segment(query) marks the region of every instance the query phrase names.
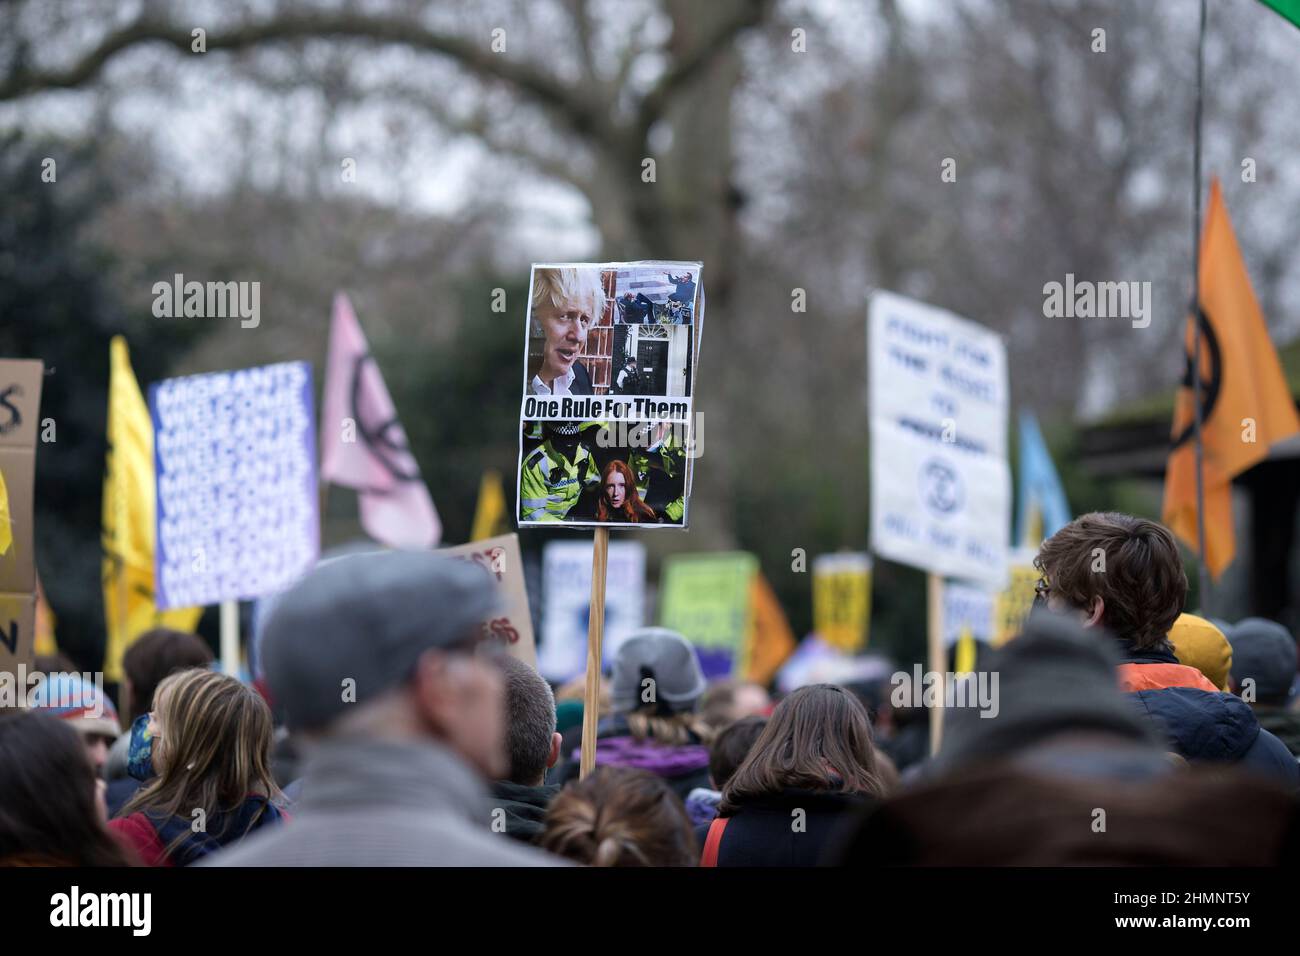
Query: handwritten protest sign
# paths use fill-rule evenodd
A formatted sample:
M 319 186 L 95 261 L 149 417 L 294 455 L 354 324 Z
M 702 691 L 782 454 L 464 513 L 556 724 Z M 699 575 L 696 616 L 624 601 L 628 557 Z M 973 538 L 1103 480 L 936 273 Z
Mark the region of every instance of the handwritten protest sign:
M 543 589 L 542 636 L 538 668 L 542 675 L 559 684 L 581 673 L 585 665 L 592 578 L 592 549 L 586 541 L 553 541 L 546 544 L 543 554 Z M 644 624 L 645 547 L 638 541 L 617 541 L 609 544 L 603 651 L 604 664 L 609 665 L 627 636 Z
M 869 317 L 868 364 L 871 437 L 871 544 L 875 554 L 931 572 L 999 587 L 1005 585 L 1011 502 L 1007 444 L 1008 383 L 1005 349 L 998 335 L 956 315 L 887 292 L 873 294 Z
M 305 361 L 165 380 L 150 387 L 149 404 L 155 432 L 157 499 L 157 544 L 155 554 L 157 603 L 160 608 L 213 604 L 228 600 L 249 599 L 284 588 L 312 567 L 320 551 L 311 368 Z
M 40 426 L 39 411 L 44 371 L 43 362 L 36 360 L 0 360 L 0 672 L 16 673 L 19 664 L 31 665 L 35 638 L 36 578 L 34 546 L 34 499 L 36 443 Z
M 517 535 L 511 533 L 454 547 L 439 549 L 439 554 L 478 565 L 486 571 L 498 585 L 501 611 L 482 624 L 482 638 L 500 641 L 509 654 L 536 668 L 537 662 L 535 640 L 529 608 L 524 572 Z

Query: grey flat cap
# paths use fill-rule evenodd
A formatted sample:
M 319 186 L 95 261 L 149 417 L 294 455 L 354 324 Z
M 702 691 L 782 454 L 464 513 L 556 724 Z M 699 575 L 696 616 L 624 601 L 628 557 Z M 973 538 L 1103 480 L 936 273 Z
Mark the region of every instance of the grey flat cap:
M 355 700 L 360 705 L 407 679 L 420 655 L 428 649 L 462 644 L 477 637 L 482 623 L 497 609 L 497 587 L 485 570 L 477 566 L 426 551 L 396 551 L 345 556 L 321 564 L 279 598 L 266 624 L 262 648 L 264 674 L 277 712 L 283 714 L 291 730 L 321 728 L 354 704 L 343 702 L 344 680 L 355 680 Z

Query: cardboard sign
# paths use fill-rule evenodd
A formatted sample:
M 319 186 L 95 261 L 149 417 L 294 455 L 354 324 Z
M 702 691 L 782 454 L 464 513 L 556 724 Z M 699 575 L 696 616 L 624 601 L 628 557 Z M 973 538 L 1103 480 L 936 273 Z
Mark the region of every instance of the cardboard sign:
M 157 605 L 161 608 L 214 604 L 233 599 L 250 599 L 285 588 L 312 567 L 320 551 L 311 365 L 305 361 L 165 380 L 150 387 L 149 406 L 155 432 L 157 535 L 155 554 Z
M 502 611 L 482 624 L 483 639 L 494 639 L 501 642 L 509 654 L 536 668 L 537 662 L 535 639 L 530 614 L 523 567 L 517 534 L 512 533 L 454 547 L 439 549 L 439 554 L 476 564 L 488 572 L 497 583 Z
M 26 595 L 34 592 L 36 587 L 33 519 L 36 445 L 40 427 L 39 410 L 44 373 L 43 363 L 37 360 L 0 360 L 0 592 Z
M 880 556 L 931 572 L 1000 588 L 1005 584 L 1011 501 L 1007 447 L 1008 385 L 1005 347 L 997 334 L 948 312 L 888 293 L 873 294 L 869 314 L 868 361 L 871 441 L 871 549 Z
M 870 614 L 871 560 L 865 552 L 820 555 L 813 561 L 813 591 L 814 631 L 828 644 L 850 653 L 856 652 L 867 644 Z
M 540 648 L 538 670 L 549 680 L 562 684 L 585 670 L 592 576 L 592 547 L 587 541 L 549 541 L 543 551 L 542 643 Z M 602 647 L 603 664 L 608 668 L 625 638 L 645 623 L 645 547 L 638 541 L 614 541 L 609 544 L 607 560 L 605 617 Z
M 696 360 L 705 311 L 700 262 L 637 262 L 534 264 L 526 316 L 516 513 L 520 527 L 547 526 L 685 528 L 698 438 L 693 406 Z
M 1 593 L 0 598 L 0 674 L 17 674 L 20 664 L 32 669 L 35 650 L 36 616 L 37 598 L 35 594 Z
M 677 554 L 665 559 L 662 572 L 660 621 L 662 626 L 678 631 L 695 645 L 706 677 L 731 676 L 751 630 L 753 617 L 752 583 L 759 570 L 759 563 L 755 555 L 745 552 L 710 554 Z

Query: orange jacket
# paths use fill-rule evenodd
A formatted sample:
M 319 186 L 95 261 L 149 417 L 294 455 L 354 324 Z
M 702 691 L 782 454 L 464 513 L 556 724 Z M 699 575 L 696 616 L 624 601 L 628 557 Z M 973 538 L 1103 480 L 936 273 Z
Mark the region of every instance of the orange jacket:
M 1155 663 L 1124 663 L 1117 667 L 1121 689 L 1126 692 L 1163 689 L 1173 687 L 1186 687 L 1215 692 L 1220 692 L 1201 672 L 1194 668 L 1183 664 L 1157 662 Z

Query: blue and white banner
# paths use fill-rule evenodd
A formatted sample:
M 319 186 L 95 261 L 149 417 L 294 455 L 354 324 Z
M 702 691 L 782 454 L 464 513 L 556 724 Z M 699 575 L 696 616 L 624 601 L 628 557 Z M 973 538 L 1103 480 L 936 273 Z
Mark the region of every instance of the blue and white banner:
M 157 543 L 154 551 L 157 606 L 165 608 L 216 604 L 226 600 L 250 599 L 285 588 L 313 566 L 320 550 L 311 364 L 297 362 L 164 380 L 149 388 L 149 406 L 155 434 Z

